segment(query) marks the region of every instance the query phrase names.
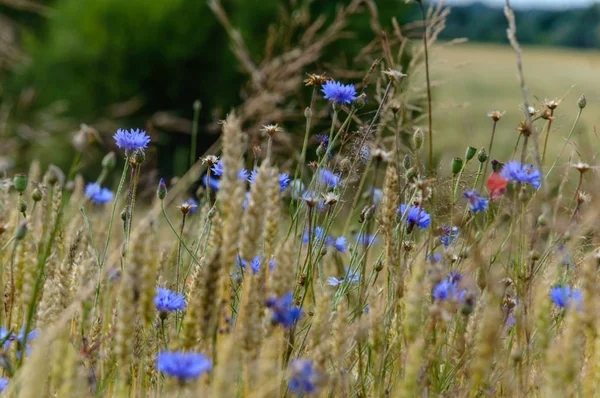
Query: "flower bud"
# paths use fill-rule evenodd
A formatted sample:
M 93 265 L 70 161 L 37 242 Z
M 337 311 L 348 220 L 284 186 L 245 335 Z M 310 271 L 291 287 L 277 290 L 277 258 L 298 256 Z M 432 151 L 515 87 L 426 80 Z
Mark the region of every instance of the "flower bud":
M 480 163 L 485 163 L 488 159 L 489 158 L 485 148 L 482 147 L 478 153 L 478 155 L 477 156 Z
M 17 240 L 22 240 L 25 236 L 27 232 L 27 225 L 25 221 L 23 221 L 16 229 L 14 238 Z
M 18 201 L 17 208 L 18 212 L 25 214 L 25 213 L 27 210 L 27 204 L 25 200 L 22 199 Z
M 364 107 L 367 101 L 367 97 L 365 93 L 363 93 L 356 97 L 356 98 L 352 104 L 352 106 L 356 109 L 360 109 Z
M 20 193 L 24 192 L 26 190 L 28 182 L 28 178 L 25 174 L 21 173 L 19 173 L 14 176 L 13 181 L 13 185 L 16 191 Z
M 465 152 L 465 157 L 467 162 L 471 160 L 475 155 L 477 152 L 476 148 L 469 146 L 468 146 Z
M 342 110 L 342 104 L 339 102 L 335 101 L 332 103 L 332 107 L 335 112 L 338 112 Z
M 31 197 L 34 202 L 39 202 L 42 198 L 42 193 L 39 188 L 36 187 L 32 192 Z
M 305 118 L 309 119 L 312 118 L 312 111 L 310 107 L 306 107 L 304 113 Z
M 547 226 L 548 224 L 548 222 L 546 216 L 543 214 L 541 214 L 538 218 L 538 220 L 537 221 L 540 226 Z
M 587 103 L 585 95 L 582 94 L 579 98 L 577 102 L 577 104 L 580 109 L 584 109 L 585 108 Z
M 417 129 L 414 133 L 413 136 L 413 140 L 415 147 L 416 150 L 418 150 L 422 147 L 424 139 L 424 134 L 422 130 L 421 129 Z
M 411 160 L 409 155 L 405 155 L 403 159 L 403 166 L 407 171 L 411 166 Z
M 320 158 L 325 155 L 326 151 L 326 150 L 323 144 L 320 144 L 317 149 L 316 152 L 317 157 Z
M 451 170 L 453 175 L 455 175 L 459 173 L 462 169 L 464 164 L 462 159 L 458 157 L 457 157 L 455 158 L 454 158 L 451 164 Z
M 195 100 L 193 104 L 193 109 L 195 112 L 199 112 L 202 106 L 200 100 Z
M 115 168 L 116 164 L 116 157 L 115 153 L 111 151 L 107 154 L 104 157 L 102 161 L 102 167 L 108 170 L 111 170 Z
M 140 149 L 139 149 L 135 151 L 133 156 L 136 163 L 138 165 L 144 162 L 146 158 L 146 156 L 144 150 Z
M 165 198 L 167 195 L 167 188 L 163 178 L 161 178 L 157 189 L 157 197 L 161 200 L 165 199 Z
M 410 181 L 417 177 L 417 168 L 413 166 L 406 171 L 406 178 Z

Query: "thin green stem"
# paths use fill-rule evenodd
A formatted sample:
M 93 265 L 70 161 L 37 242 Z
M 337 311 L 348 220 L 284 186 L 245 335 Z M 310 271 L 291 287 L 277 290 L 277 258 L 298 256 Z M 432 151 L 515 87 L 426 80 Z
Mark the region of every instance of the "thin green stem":
M 424 45 L 425 63 L 426 76 L 427 94 L 428 105 L 429 147 L 429 166 L 430 176 L 435 174 L 433 162 L 433 138 L 432 115 L 431 87 L 430 80 L 429 62 L 428 47 L 428 33 L 427 18 L 424 6 L 422 0 L 417 0 L 420 7 L 423 20 L 424 30 L 423 41 Z
M 493 123 L 492 131 L 490 141 L 488 148 L 488 159 L 485 163 L 485 167 L 483 173 L 484 176 L 486 176 L 488 167 L 492 155 L 492 150 L 495 134 L 497 124 L 497 120 L 494 120 Z M 481 183 L 480 191 L 483 190 L 484 185 L 485 181 L 485 177 Z
M 108 234 L 101 263 L 100 264 L 100 269 L 104 264 L 108 254 L 108 249 L 110 241 L 112 234 L 112 229 L 116 210 L 118 203 L 118 199 L 120 195 L 125 181 L 128 168 L 129 164 L 129 159 L 130 158 L 126 157 L 124 166 L 121 177 L 116 194 L 114 200 L 111 216 L 108 229 Z
M 575 120 L 566 140 L 554 161 L 552 165 L 548 171 L 546 175 L 546 179 L 547 178 L 555 167 L 563 152 L 571 138 L 577 124 L 580 118 L 582 111 L 581 107 L 579 110 Z

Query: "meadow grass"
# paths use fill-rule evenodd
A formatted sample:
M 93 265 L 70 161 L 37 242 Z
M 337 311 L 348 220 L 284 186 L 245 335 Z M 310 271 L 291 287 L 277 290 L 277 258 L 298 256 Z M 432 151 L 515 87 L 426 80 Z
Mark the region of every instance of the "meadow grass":
M 528 101 L 525 88 L 510 89 L 518 134 L 507 115 L 486 112 L 499 106 L 479 92 L 472 100 L 486 107 L 485 123 L 476 133 L 444 135 L 455 126 L 443 111 L 443 98 L 430 97 L 424 74 L 426 60 L 423 39 L 411 40 L 396 30 L 364 53 L 382 53 L 383 58 L 374 58 L 361 84 L 334 82 L 328 76 L 311 74 L 295 88 L 313 94 L 302 125 L 285 127 L 305 134 L 289 160 L 276 155 L 275 146 L 288 133 L 278 124 L 266 124 L 252 142 L 247 138 L 254 124 L 244 117 L 248 105 L 232 110 L 221 124 L 220 148 L 201 156 L 177 182 L 156 181 L 156 198 L 145 204 L 139 195 L 153 141 L 143 130 L 118 130 L 113 138 L 118 151 L 108 153 L 98 167 L 97 180 L 86 182 L 76 171 L 90 141 L 84 140 L 73 150 L 73 166 L 68 172 L 33 161 L 27 171 L 3 179 L 0 192 L 0 293 L 4 300 L 0 316 L 0 387 L 8 396 L 131 396 L 283 397 L 290 396 L 352 397 L 483 396 L 596 396 L 600 391 L 598 276 L 600 261 L 596 198 L 599 192 L 593 148 L 577 151 L 582 142 L 573 121 L 594 112 L 595 104 L 581 97 L 541 101 L 533 112 L 518 114 L 518 105 Z M 426 12 L 426 42 L 436 57 L 455 50 L 436 47 L 435 39 L 443 25 L 445 10 L 440 5 Z M 275 60 L 252 73 L 280 75 L 295 69 Z M 107 176 L 119 172 L 121 176 L 117 187 L 105 187 Z M 327 133 L 315 139 L 315 122 L 328 123 Z M 235 51 L 247 63 L 243 42 L 238 36 Z M 396 69 L 405 55 L 412 59 L 402 73 Z M 362 113 L 367 99 L 378 108 L 373 112 Z M 215 0 L 211 4 L 225 21 L 226 15 Z M 192 194 L 188 188 L 200 179 L 202 187 Z M 555 113 L 573 122 L 559 123 Z M 308 153 L 316 160 L 304 165 Z M 373 16 L 376 3 L 367 1 Z

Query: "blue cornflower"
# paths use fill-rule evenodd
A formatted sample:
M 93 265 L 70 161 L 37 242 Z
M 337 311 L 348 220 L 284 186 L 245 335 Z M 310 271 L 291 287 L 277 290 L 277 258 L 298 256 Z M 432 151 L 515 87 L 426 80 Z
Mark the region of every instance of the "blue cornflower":
M 559 285 L 554 287 L 550 291 L 550 298 L 553 303 L 557 306 L 561 308 L 569 308 L 572 304 L 576 304 L 579 311 L 582 307 L 582 295 L 580 290 L 576 289 L 571 290 L 570 286 L 561 286 Z
M 446 278 L 439 282 L 433 287 L 432 292 L 432 296 L 434 300 L 443 301 L 462 301 L 466 293 L 465 289 L 459 289 L 459 284 L 462 277 L 459 273 L 455 272 L 450 272 Z
M 9 345 L 15 338 L 15 336 L 13 333 L 9 333 L 9 332 L 6 328 L 2 327 L 0 327 L 0 342 L 3 342 L 3 346 L 6 350 Z
M 509 161 L 504 164 L 502 169 L 499 174 L 499 176 L 506 180 L 514 181 L 522 183 L 528 183 L 532 185 L 535 189 L 539 188 L 540 184 L 541 174 L 539 170 L 534 168 L 531 164 L 527 165 L 523 165 L 517 161 Z
M 345 267 L 345 276 L 339 279 L 334 277 L 329 277 L 328 280 L 328 285 L 331 286 L 337 286 L 341 284 L 346 280 L 350 283 L 356 283 L 359 281 L 359 277 L 358 272 L 357 270 L 351 271 L 350 271 L 348 267 Z M 352 272 L 352 274 L 349 273 Z
M 88 183 L 85 188 L 84 193 L 85 197 L 86 197 L 96 204 L 101 204 L 110 202 L 113 198 L 113 193 L 109 189 L 101 187 L 98 183 Z
M 324 149 L 327 149 L 329 142 L 329 136 L 325 134 L 317 134 L 315 137 L 317 142 L 320 144 L 324 145 Z
M 351 103 L 356 97 L 356 90 L 352 84 L 344 85 L 338 82 L 331 81 L 327 81 L 322 87 L 322 91 L 324 95 L 324 98 L 338 103 Z
M 9 382 L 9 379 L 7 378 L 1 378 L 0 376 L 0 394 L 5 390 Z
M 282 192 L 286 189 L 290 182 L 290 178 L 288 174 L 284 173 L 279 173 L 278 175 L 278 179 L 280 187 L 280 192 Z
M 344 253 L 346 250 L 346 244 L 347 242 L 345 237 L 341 236 L 339 237 L 334 239 L 332 243 L 332 245 L 335 249 L 337 251 L 341 253 Z
M 146 148 L 150 141 L 150 137 L 146 135 L 145 131 L 137 129 L 133 129 L 129 130 L 118 129 L 113 137 L 116 143 L 117 147 L 122 148 L 128 151 L 132 151 Z
M 425 229 L 429 227 L 430 223 L 430 215 L 423 209 L 417 206 L 411 206 L 407 208 L 406 204 L 401 204 L 398 210 L 402 217 L 405 217 L 406 222 L 410 225 L 416 225 L 420 229 Z
M 219 182 L 221 182 L 217 179 L 212 177 L 208 178 L 208 173 L 203 176 L 202 182 L 205 187 L 207 186 L 213 191 L 218 191 L 219 189 Z
M 310 394 L 316 391 L 316 384 L 318 381 L 319 377 L 315 370 L 314 370 L 310 361 L 305 359 L 295 359 L 290 363 L 289 368 L 290 372 L 288 382 L 289 390 L 294 393 L 300 395 Z
M 322 227 L 318 226 L 314 228 L 313 232 L 310 237 L 311 239 L 312 237 L 313 242 L 318 242 L 324 239 L 325 235 L 325 233 Z M 307 230 L 303 236 L 302 241 L 305 245 L 309 242 L 309 235 Z
M 383 196 L 383 192 L 381 189 L 375 188 L 373 187 L 371 190 L 372 199 L 373 201 L 373 205 L 377 206 L 380 202 Z
M 157 310 L 163 312 L 170 312 L 180 310 L 184 310 L 186 306 L 183 294 L 178 294 L 164 288 L 158 287 L 156 290 L 156 294 L 154 298 L 154 302 Z
M 371 154 L 371 151 L 369 147 L 370 146 L 364 145 L 360 148 L 359 153 L 359 158 L 362 163 L 366 165 L 367 164 L 368 164 Z
M 174 352 L 162 351 L 157 355 L 156 366 L 157 370 L 171 377 L 175 377 L 181 381 L 185 381 L 194 379 L 211 370 L 212 366 L 211 361 L 204 355 L 200 353 L 175 351 Z
M 479 193 L 475 190 L 467 190 L 463 192 L 463 196 L 468 202 L 469 208 L 472 213 L 477 213 L 477 212 L 486 210 L 488 206 L 488 199 L 480 197 Z
M 8 335 L 9 332 L 4 328 L 0 328 L 0 341 L 5 340 L 3 346 L 5 350 L 7 350 L 11 342 L 17 340 L 17 353 L 16 351 L 17 358 L 20 358 L 22 348 L 24 345 L 26 355 L 30 355 L 30 347 L 29 342 L 37 337 L 38 333 L 36 329 L 33 330 L 27 333 L 27 338 L 25 338 L 24 329 L 24 325 L 22 327 L 17 335 L 13 334 Z
M 459 232 L 459 228 L 455 226 L 454 227 L 450 227 L 442 225 L 442 233 L 440 237 L 440 241 L 441 241 L 445 248 L 447 248 L 452 244 L 453 244 L 456 239 L 458 236 Z
M 438 263 L 442 258 L 440 254 L 436 253 L 434 253 L 433 256 L 429 255 L 427 256 L 427 260 L 433 263 Z
M 318 183 L 323 185 L 329 188 L 334 188 L 341 183 L 341 179 L 339 174 L 336 174 L 326 169 L 320 169 L 318 173 L 317 180 Z
M 221 160 L 218 161 L 218 162 L 214 164 L 211 168 L 212 174 L 214 174 L 216 176 L 221 176 L 223 173 L 223 165 Z
M 302 312 L 300 307 L 294 307 L 292 302 L 293 300 L 292 293 L 289 292 L 279 299 L 272 297 L 266 300 L 265 305 L 272 310 L 272 322 L 280 324 L 286 329 L 292 326 L 300 317 Z
M 375 235 L 363 234 L 356 234 L 355 240 L 358 243 L 365 246 L 370 246 L 377 243 L 377 239 Z

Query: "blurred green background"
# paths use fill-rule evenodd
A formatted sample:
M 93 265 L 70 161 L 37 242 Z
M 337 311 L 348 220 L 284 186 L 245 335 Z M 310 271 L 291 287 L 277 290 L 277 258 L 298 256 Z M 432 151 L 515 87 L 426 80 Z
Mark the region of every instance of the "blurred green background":
M 193 102 L 199 99 L 202 105 L 198 154 L 202 153 L 216 138 L 208 133 L 209 126 L 243 101 L 242 90 L 249 77 L 242 72 L 232 50 L 227 33 L 204 0 L 58 0 L 39 2 L 30 0 L 29 7 L 23 7 L 9 1 L 0 6 L 0 14 L 5 22 L 10 22 L 10 32 L 14 37 L 13 47 L 19 56 L 2 63 L 0 82 L 1 101 L 8 116 L 1 135 L 12 143 L 0 150 L 0 154 L 22 169 L 33 157 L 40 157 L 44 164 L 50 161 L 67 168 L 72 157 L 70 138 L 81 122 L 93 125 L 103 135 L 106 148 L 97 145 L 89 150 L 89 158 L 96 158 L 111 147 L 110 136 L 116 127 L 149 127 L 149 120 L 159 112 L 168 112 L 156 146 L 161 172 L 171 175 L 182 173 L 187 165 Z M 222 0 L 222 4 L 233 26 L 240 32 L 254 62 L 260 65 L 270 28 L 291 18 L 305 18 L 306 27 L 320 16 L 325 16 L 324 30 L 332 22 L 338 6 L 347 6 L 351 1 Z M 324 72 L 328 63 L 365 72 L 369 64 L 353 64 L 353 59 L 374 37 L 366 11 L 363 6 L 349 21 L 353 34 L 326 47 L 320 60 L 303 72 Z M 377 1 L 383 26 L 390 26 L 392 15 L 404 23 L 416 8 L 394 0 Z M 284 44 L 276 42 L 274 51 L 285 51 Z M 287 38 L 293 44 L 295 37 Z

